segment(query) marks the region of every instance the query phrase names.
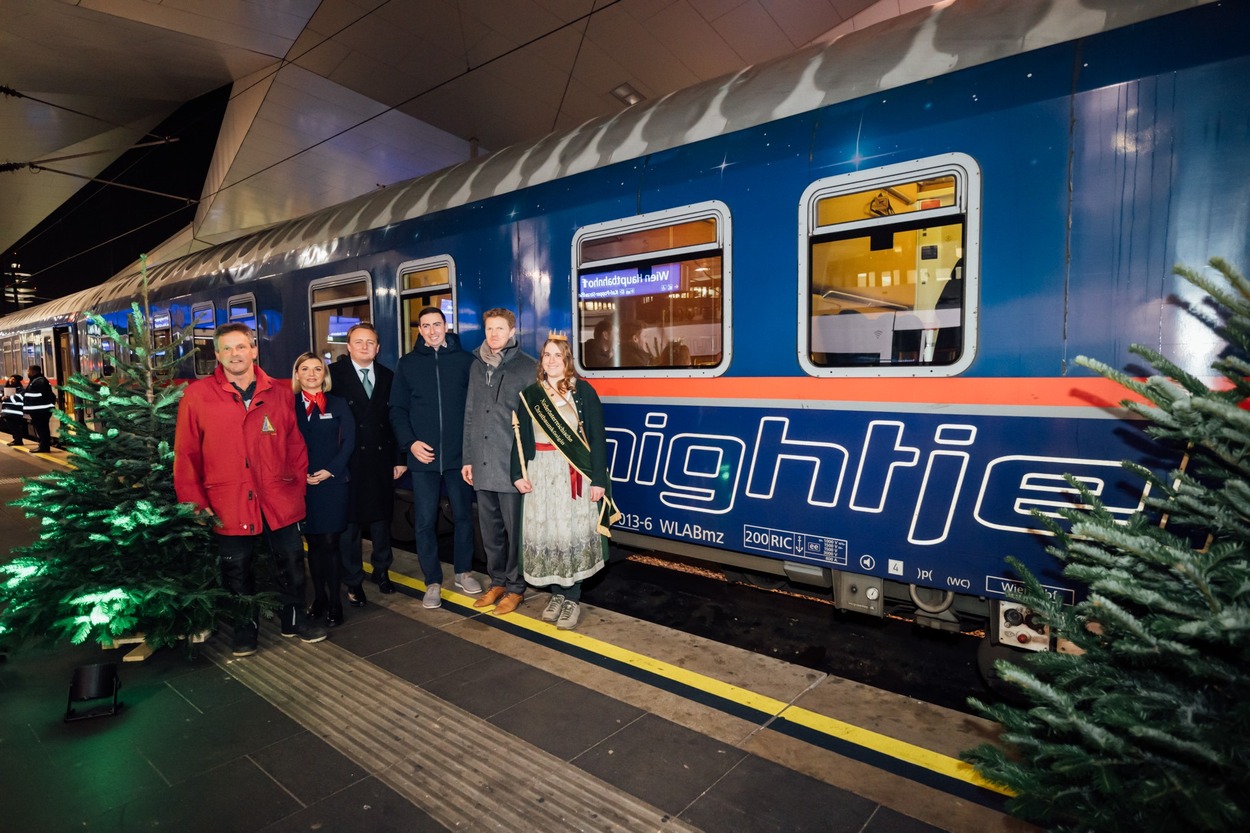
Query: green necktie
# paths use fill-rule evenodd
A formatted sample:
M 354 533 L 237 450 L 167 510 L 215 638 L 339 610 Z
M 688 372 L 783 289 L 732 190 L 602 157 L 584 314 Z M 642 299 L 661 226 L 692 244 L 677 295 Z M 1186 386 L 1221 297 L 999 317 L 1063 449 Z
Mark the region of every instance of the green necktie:
M 369 369 L 361 369 L 362 383 L 367 396 L 371 398 L 373 391 L 373 384 L 369 377 Z

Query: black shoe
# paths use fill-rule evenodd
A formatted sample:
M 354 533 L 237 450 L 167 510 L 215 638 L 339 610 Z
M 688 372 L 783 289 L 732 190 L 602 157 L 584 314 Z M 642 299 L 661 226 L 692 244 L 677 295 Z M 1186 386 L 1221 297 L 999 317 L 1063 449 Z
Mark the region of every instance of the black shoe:
M 24 443 L 20 441 L 9 441 L 6 445 L 10 447 L 20 447 L 24 446 Z
M 40 447 L 36 449 L 36 453 L 51 453 L 51 449 L 49 448 Z
M 284 610 L 282 615 L 281 636 L 285 638 L 297 637 L 305 643 L 313 643 L 325 640 L 327 635 L 324 629 L 311 622 L 301 613 L 295 605 L 288 605 Z
M 379 593 L 386 594 L 391 594 L 395 592 L 395 587 L 387 575 L 384 575 L 377 580 L 377 588 Z
M 314 621 L 321 618 L 325 613 L 329 604 L 326 599 L 315 599 L 307 610 L 307 616 Z
M 253 622 L 236 625 L 232 645 L 232 655 L 236 657 L 243 657 L 253 655 L 258 651 L 258 634 L 257 623 Z
M 349 605 L 359 608 L 366 606 L 366 598 L 362 585 L 357 585 L 353 586 L 349 585 L 346 592 Z
M 326 627 L 331 628 L 339 626 L 344 621 L 343 611 L 341 605 L 332 605 L 328 607 L 326 618 Z

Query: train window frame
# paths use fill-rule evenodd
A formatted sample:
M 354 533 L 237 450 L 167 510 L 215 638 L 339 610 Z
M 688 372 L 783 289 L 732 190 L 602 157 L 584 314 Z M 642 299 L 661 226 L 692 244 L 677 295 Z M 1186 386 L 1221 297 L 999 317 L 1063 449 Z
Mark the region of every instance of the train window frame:
M 310 351 L 324 357 L 324 352 L 319 350 L 317 336 L 316 311 L 364 303 L 368 308 L 368 316 L 360 320 L 372 325 L 374 320 L 373 289 L 373 281 L 370 272 L 361 270 L 354 272 L 341 274 L 318 279 L 309 283 L 307 291 Z M 351 285 L 355 283 L 363 283 L 365 292 L 319 302 L 314 300 L 317 291 L 337 286 Z M 342 356 L 347 356 L 346 345 L 344 341 Z M 324 359 L 329 363 L 339 357 L 335 356 Z
M 957 376 L 969 368 L 977 355 L 978 339 L 982 177 L 978 163 L 968 154 L 953 152 L 821 179 L 809 184 L 799 200 L 797 358 L 802 369 L 811 376 L 844 378 L 883 377 L 904 378 Z M 958 358 L 947 364 L 924 363 L 923 357 L 911 362 L 832 366 L 817 363 L 812 359 L 813 313 L 812 247 L 820 243 L 868 236 L 886 231 L 897 232 L 954 225 L 962 218 L 963 238 L 959 253 L 963 285 Z M 879 216 L 822 224 L 818 217 L 819 204 L 828 198 L 875 190 L 885 191 L 896 185 L 953 176 L 955 185 L 954 204 L 899 214 L 884 212 Z
M 414 348 L 418 335 L 416 322 L 410 322 L 407 300 L 414 297 L 443 294 L 444 289 L 451 297 L 451 314 L 440 306 L 447 320 L 447 329 L 459 336 L 458 291 L 456 262 L 450 254 L 440 254 L 432 256 L 403 262 L 396 269 L 396 289 L 398 301 L 398 313 L 396 320 L 399 355 L 405 355 Z M 447 268 L 447 279 L 445 283 L 410 289 L 404 289 L 405 277 L 411 273 L 433 271 L 442 268 Z
M 588 378 L 620 378 L 643 377 L 707 378 L 723 375 L 729 368 L 733 354 L 732 297 L 733 247 L 732 216 L 728 205 L 721 200 L 710 200 L 583 226 L 576 230 L 571 241 L 571 275 L 570 286 L 574 361 L 577 372 Z M 669 262 L 697 261 L 700 255 L 720 257 L 720 359 L 716 364 L 701 366 L 671 366 L 587 367 L 583 358 L 583 345 L 593 337 L 593 331 L 583 326 L 582 300 L 579 296 L 580 275 L 596 269 L 636 266 L 641 269 Z M 583 246 L 597 239 L 648 231 L 708 219 L 715 219 L 715 237 L 709 242 L 594 259 L 582 260 Z
M 260 319 L 258 315 L 254 292 L 231 296 L 227 299 L 226 316 L 226 324 L 237 323 L 247 324 L 253 332 L 253 342 L 257 350 L 256 363 L 261 361 L 260 351 L 261 334 L 259 327 Z M 237 316 L 233 313 L 237 305 L 241 306 L 245 304 L 249 305 L 251 312 L 250 316 Z
M 211 301 L 193 303 L 191 310 L 192 334 L 192 346 L 191 351 L 193 372 L 198 379 L 213 375 L 217 364 L 215 349 L 216 312 L 215 304 Z M 207 340 L 210 348 L 206 359 L 202 356 L 200 348 L 205 337 L 199 334 L 204 328 L 196 326 L 201 314 L 207 310 L 210 323 Z M 208 367 L 203 373 L 201 367 Z

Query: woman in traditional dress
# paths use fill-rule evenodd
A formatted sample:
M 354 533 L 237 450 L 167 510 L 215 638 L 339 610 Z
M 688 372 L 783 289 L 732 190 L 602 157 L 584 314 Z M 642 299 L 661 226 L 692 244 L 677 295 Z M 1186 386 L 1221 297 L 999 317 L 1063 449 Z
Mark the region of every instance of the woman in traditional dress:
M 512 457 L 512 477 L 523 499 L 520 561 L 525 581 L 533 586 L 550 588 L 551 598 L 541 618 L 565 630 L 575 628 L 580 617 L 581 582 L 606 564 L 609 525 L 621 516 L 611 499 L 602 405 L 594 389 L 585 381 L 575 378 L 570 344 L 562 337 L 550 336 L 543 346 L 537 371 L 538 381 L 522 391 L 516 414 L 516 436 Z
M 340 535 L 346 528 L 349 497 L 348 463 L 355 445 L 355 421 L 348 403 L 336 395 L 327 395 L 331 385 L 324 361 L 314 353 L 304 353 L 295 361 L 292 383 L 295 395 L 296 420 L 308 449 L 308 472 L 306 476 L 306 516 L 299 526 L 307 542 L 309 571 L 314 599 L 307 612 L 314 621 L 324 615 L 328 627 L 336 626 L 344 620 L 340 592 L 341 578 L 339 549 Z

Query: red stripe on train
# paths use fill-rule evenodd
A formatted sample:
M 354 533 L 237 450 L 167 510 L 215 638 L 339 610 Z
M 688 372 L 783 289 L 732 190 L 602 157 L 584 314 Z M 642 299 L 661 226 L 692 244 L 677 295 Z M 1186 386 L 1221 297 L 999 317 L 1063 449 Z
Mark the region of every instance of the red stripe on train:
M 1012 406 L 1118 407 L 1123 400 L 1145 401 L 1116 383 L 1102 378 L 943 378 L 939 379 L 899 378 L 858 379 L 854 378 L 768 377 L 719 377 L 709 379 L 687 378 L 653 378 L 645 379 L 597 378 L 590 381 L 601 397 L 683 399 L 811 400 L 824 401 L 965 404 Z

